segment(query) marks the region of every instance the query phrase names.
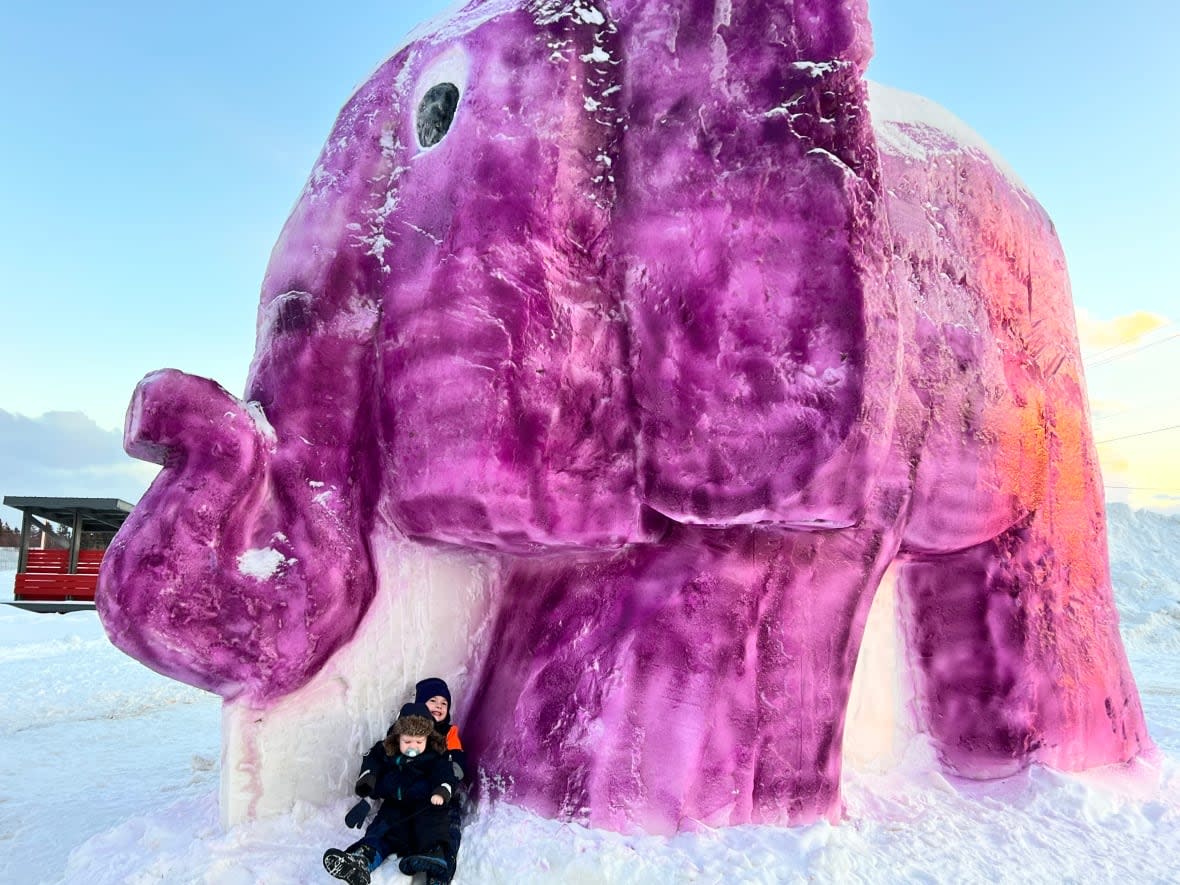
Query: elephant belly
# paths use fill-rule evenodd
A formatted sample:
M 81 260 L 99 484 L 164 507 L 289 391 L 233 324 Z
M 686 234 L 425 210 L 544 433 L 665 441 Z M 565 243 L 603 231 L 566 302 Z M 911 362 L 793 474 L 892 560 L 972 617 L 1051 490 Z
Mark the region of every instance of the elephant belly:
M 1048 450 L 1040 416 L 1045 406 L 1043 393 L 1034 385 L 999 371 L 1004 356 L 986 336 L 973 336 L 961 327 L 941 327 L 937 336 L 938 347 L 923 346 L 928 357 L 914 386 L 909 402 L 916 407 L 900 410 L 902 424 L 909 423 L 908 434 L 921 439 L 912 484 L 912 507 L 903 540 L 902 552 L 914 554 L 953 552 L 994 538 L 1035 510 L 1044 497 Z
M 909 461 L 914 497 L 902 551 L 913 553 L 946 553 L 992 539 L 1058 494 L 1083 496 L 1082 479 L 1090 461 L 1085 399 L 1063 255 L 1050 220 L 1024 189 L 978 147 L 965 147 L 924 120 L 921 108 L 906 96 L 876 88 L 873 99 L 887 217 L 892 239 L 888 276 L 897 294 L 903 324 L 902 367 L 905 388 L 898 407 L 898 453 Z
M 946 553 L 972 546 L 994 538 L 1025 516 L 1030 510 L 1005 474 L 1003 452 L 972 438 L 940 439 L 938 453 L 925 459 L 914 484 L 914 507 L 904 535 L 903 552 L 916 554 L 929 553 Z

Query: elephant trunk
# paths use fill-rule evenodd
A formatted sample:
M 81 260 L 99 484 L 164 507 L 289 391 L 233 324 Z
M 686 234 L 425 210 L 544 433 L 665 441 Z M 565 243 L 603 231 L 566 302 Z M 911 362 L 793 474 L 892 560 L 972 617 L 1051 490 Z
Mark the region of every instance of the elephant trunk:
M 97 606 L 107 632 L 117 646 L 162 673 L 231 699 L 244 696 L 260 701 L 284 694 L 304 683 L 354 630 L 374 591 L 371 568 L 350 496 L 335 495 L 336 487 L 307 476 L 309 463 L 295 469 L 259 406 L 241 402 L 212 381 L 169 369 L 148 375 L 137 388 L 126 420 L 125 446 L 130 455 L 161 464 L 164 468 L 113 542 L 100 571 Z

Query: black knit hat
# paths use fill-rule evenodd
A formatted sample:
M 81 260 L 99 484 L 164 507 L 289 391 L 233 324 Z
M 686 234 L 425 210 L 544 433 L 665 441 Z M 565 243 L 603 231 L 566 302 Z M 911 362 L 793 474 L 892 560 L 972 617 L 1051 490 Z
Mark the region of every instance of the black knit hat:
M 432 677 L 418 682 L 415 687 L 415 703 L 423 704 L 432 697 L 441 696 L 448 702 L 448 709 L 452 702 L 450 690 L 446 682 L 440 678 Z

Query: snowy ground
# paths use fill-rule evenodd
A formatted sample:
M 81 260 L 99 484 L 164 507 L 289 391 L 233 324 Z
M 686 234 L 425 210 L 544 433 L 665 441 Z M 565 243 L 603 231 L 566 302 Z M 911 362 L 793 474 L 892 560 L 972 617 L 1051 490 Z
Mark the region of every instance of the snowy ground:
M 847 820 L 838 827 L 820 825 L 791 831 L 746 827 L 672 838 L 625 837 L 542 820 L 505 806 L 482 811 L 467 827 L 457 883 L 556 883 L 1031 882 L 1180 882 L 1180 553 L 1180 521 L 1116 506 L 1111 509 L 1112 566 L 1128 648 L 1154 738 L 1166 755 L 1159 767 L 1140 764 L 1135 771 L 1068 776 L 1040 769 L 988 785 L 949 780 L 936 772 L 919 743 L 901 767 L 887 774 L 851 771 L 846 779 Z M 332 882 L 319 865 L 323 848 L 352 838 L 340 823 L 348 799 L 329 809 L 300 808 L 294 815 L 221 832 L 216 805 L 220 712 L 216 698 L 157 676 L 110 647 L 93 613 L 38 615 L 0 606 L 0 883 L 195 883 L 241 885 Z M 374 876 L 375 885 L 400 885 L 409 881 L 388 864 Z M 0 597 L 11 596 L 11 565 L 0 557 Z

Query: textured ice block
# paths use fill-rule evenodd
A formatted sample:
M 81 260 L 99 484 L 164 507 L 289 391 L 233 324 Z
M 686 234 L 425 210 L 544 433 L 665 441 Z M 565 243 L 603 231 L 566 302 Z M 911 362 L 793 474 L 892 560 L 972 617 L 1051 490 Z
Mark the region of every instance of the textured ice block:
M 896 614 L 915 720 L 953 771 L 987 778 L 1039 760 L 1068 769 L 1126 760 L 1151 747 L 1118 633 L 1105 555 L 1103 510 L 1063 256 L 1045 212 L 979 138 L 937 107 L 864 83 L 871 44 L 864 2 L 777 3 L 487 0 L 434 25 L 381 65 L 346 105 L 273 253 L 262 287 L 256 353 L 244 399 L 171 369 L 145 378 L 128 410 L 127 451 L 165 467 L 109 551 L 100 577 L 99 609 L 113 641 L 154 668 L 225 696 L 231 807 L 259 814 L 344 789 L 345 773 L 277 788 L 285 729 L 300 729 L 300 768 L 339 757 L 341 734 L 361 749 L 418 671 L 451 677 L 486 791 L 552 815 L 619 829 L 660 831 L 751 822 L 794 824 L 838 815 L 843 722 L 865 621 L 883 573 L 896 575 Z M 432 580 L 461 608 L 452 620 L 437 606 Z M 465 654 L 437 638 L 463 630 Z

